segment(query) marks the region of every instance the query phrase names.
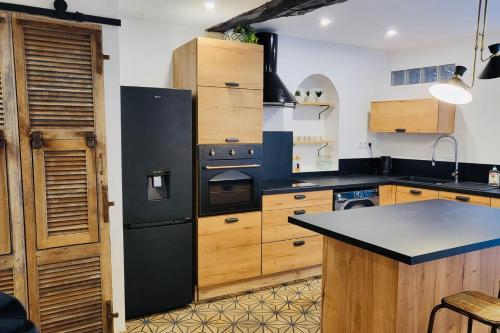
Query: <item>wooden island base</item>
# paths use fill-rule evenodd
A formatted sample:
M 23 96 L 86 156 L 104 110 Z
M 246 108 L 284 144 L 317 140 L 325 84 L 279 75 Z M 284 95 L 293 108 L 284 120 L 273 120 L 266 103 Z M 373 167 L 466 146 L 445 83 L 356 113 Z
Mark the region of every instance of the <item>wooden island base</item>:
M 500 276 L 500 247 L 467 253 L 411 266 L 325 236 L 324 241 L 322 333 L 348 333 L 352 332 L 389 333 L 422 333 L 427 331 L 428 319 L 432 309 L 443 297 L 466 290 L 478 290 L 490 295 L 497 295 Z M 436 317 L 434 332 L 443 333 L 451 333 L 466 332 L 467 324 L 466 319 L 447 310 L 441 310 Z M 475 323 L 474 332 L 489 332 L 487 327 L 479 323 Z

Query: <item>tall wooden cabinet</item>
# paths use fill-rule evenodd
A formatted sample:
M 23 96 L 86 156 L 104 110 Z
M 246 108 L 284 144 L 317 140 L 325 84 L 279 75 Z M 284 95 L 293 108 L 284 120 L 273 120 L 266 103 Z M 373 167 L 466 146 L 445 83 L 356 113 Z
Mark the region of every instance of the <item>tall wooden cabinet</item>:
M 21 214 L 20 204 L 24 203 L 24 225 L 18 216 L 9 224 L 0 214 L 0 229 L 11 226 L 13 230 L 13 248 L 25 253 L 27 274 L 23 274 L 29 290 L 27 301 L 30 317 L 41 329 L 42 333 L 59 332 L 112 332 L 111 297 L 111 280 L 108 212 L 106 154 L 104 119 L 103 66 L 101 27 L 97 25 L 62 21 L 20 14 L 12 14 L 12 46 L 6 33 L 1 42 L 14 50 L 17 103 L 16 109 L 14 90 L 9 97 L 3 95 L 4 104 L 14 102 L 5 118 L 10 121 L 10 132 L 19 132 L 20 147 L 8 141 L 6 147 L 14 162 L 21 165 L 22 176 L 8 173 L 22 188 L 22 200 L 16 191 L 9 187 L 7 197 L 14 213 Z M 16 236 L 16 228 L 25 233 L 25 248 L 20 235 Z M 2 83 L 6 77 L 13 81 L 13 73 L 2 76 Z M 3 29 L 10 29 L 10 25 L 4 22 Z M 0 245 L 0 254 L 8 248 Z M 2 276 L 0 272 L 0 288 L 3 289 Z M 3 155 L 0 149 L 0 167 Z M 3 199 L 0 205 L 7 205 Z
M 248 44 L 224 40 L 199 37 L 180 47 L 174 51 L 174 87 L 192 90 L 196 109 L 196 144 L 257 143 L 263 142 L 263 49 L 261 45 Z
M 22 201 L 21 171 L 19 151 L 18 119 L 16 97 L 13 47 L 12 42 L 11 19 L 9 14 L 0 12 L 0 291 L 14 295 L 26 305 L 28 304 L 27 293 L 25 262 L 24 223 Z

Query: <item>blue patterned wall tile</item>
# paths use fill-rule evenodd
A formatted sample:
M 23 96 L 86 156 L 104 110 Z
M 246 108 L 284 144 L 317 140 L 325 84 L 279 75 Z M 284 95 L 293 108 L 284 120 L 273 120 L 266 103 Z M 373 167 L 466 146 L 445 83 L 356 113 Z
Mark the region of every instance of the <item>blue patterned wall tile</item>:
M 430 83 L 438 81 L 438 67 L 436 66 L 432 66 L 430 67 L 426 67 L 422 68 L 422 83 Z
M 415 69 L 410 69 L 406 70 L 406 84 L 417 84 L 421 83 L 421 69 L 419 68 L 413 68 Z
M 391 85 L 394 86 L 405 85 L 405 70 L 399 70 L 397 71 L 392 71 L 391 74 Z

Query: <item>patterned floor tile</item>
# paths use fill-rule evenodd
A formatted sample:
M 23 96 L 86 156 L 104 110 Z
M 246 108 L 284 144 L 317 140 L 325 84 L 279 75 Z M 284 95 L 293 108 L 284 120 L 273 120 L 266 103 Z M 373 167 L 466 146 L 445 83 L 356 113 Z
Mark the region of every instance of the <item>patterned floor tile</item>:
M 316 333 L 320 333 L 321 279 L 317 277 L 311 279 L 264 288 L 189 305 L 185 308 L 165 313 L 145 317 L 127 322 L 127 333 Z

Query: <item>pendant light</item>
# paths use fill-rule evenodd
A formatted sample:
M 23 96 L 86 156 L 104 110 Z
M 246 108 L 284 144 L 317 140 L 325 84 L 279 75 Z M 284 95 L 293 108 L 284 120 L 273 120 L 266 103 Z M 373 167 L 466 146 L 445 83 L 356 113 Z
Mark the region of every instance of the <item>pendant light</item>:
M 474 56 L 472 79 L 472 85 L 467 85 L 462 78 L 467 69 L 463 66 L 456 66 L 454 74 L 451 79 L 441 83 L 434 84 L 429 90 L 432 96 L 444 102 L 452 104 L 466 104 L 472 102 L 472 95 L 470 91 L 475 82 L 477 58 L 478 49 L 480 52 L 480 58 L 482 62 L 488 62 L 482 73 L 479 75 L 479 79 L 492 79 L 500 77 L 500 43 L 490 45 L 489 49 L 491 56 L 483 60 L 485 32 L 488 4 L 488 0 L 485 0 L 482 28 L 482 32 L 480 32 L 482 7 L 483 0 L 479 0 L 479 5 L 476 34 L 476 40 Z

